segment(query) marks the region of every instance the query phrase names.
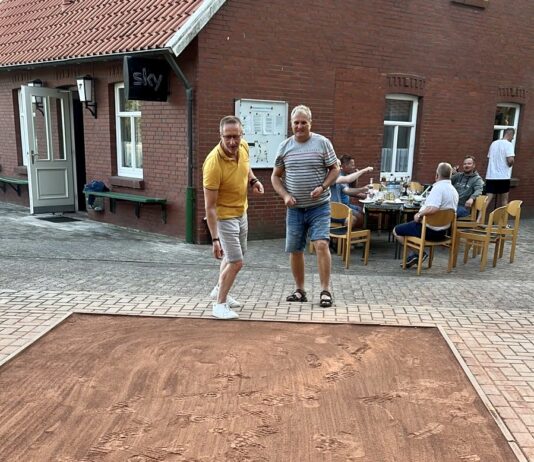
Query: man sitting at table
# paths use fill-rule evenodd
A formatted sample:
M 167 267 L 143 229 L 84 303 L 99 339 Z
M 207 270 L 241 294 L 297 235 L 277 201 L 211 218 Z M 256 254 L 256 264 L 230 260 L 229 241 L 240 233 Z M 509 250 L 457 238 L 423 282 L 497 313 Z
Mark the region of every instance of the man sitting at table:
M 348 206 L 352 211 L 353 218 L 352 223 L 352 229 L 359 228 L 363 225 L 364 218 L 362 208 L 351 203 L 349 197 L 366 198 L 368 190 L 368 186 L 360 187 L 353 187 L 358 178 L 364 174 L 373 170 L 373 167 L 367 167 L 361 170 L 356 170 L 354 159 L 347 155 L 343 155 L 338 162 L 340 165 L 340 173 L 335 183 L 331 187 L 331 202 L 338 202 Z
M 458 192 L 451 184 L 452 165 L 443 162 L 438 165 L 436 172 L 436 181 L 426 199 L 424 204 L 414 216 L 414 221 L 397 225 L 393 231 L 395 237 L 402 246 L 404 243 L 404 236 L 409 236 L 420 237 L 422 230 L 422 222 L 423 216 L 434 214 L 440 210 L 452 210 L 456 211 L 459 197 Z M 439 241 L 444 239 L 447 231 L 450 226 L 439 227 L 427 226 L 426 233 L 427 240 L 432 241 Z M 411 251 L 406 260 L 406 267 L 412 267 L 418 260 L 418 253 Z M 426 251 L 423 255 L 423 262 L 429 257 Z
M 463 166 L 463 171 L 454 173 L 451 179 L 451 183 L 459 193 L 459 202 L 457 210 L 457 217 L 460 218 L 470 215 L 470 210 L 476 198 L 482 194 L 484 186 L 483 180 L 476 170 L 475 165 L 475 158 L 471 154 L 464 157 Z M 455 170 L 460 170 L 457 166 Z

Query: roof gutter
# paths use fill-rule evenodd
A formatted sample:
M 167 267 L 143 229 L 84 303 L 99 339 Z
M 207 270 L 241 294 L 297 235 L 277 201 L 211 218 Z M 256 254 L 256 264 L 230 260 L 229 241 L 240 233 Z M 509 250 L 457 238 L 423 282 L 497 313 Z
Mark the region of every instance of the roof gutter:
M 16 70 L 28 70 L 37 68 L 54 66 L 78 64 L 84 64 L 88 62 L 103 62 L 122 59 L 121 58 L 134 54 L 137 55 L 160 55 L 165 52 L 167 54 L 172 51 L 168 48 L 156 48 L 158 49 L 136 50 L 132 50 L 127 52 L 123 52 L 99 55 L 95 55 L 80 57 L 76 57 L 64 59 L 43 61 L 41 62 L 16 64 L 12 65 L 0 65 L 0 71 L 7 70 L 7 71 Z

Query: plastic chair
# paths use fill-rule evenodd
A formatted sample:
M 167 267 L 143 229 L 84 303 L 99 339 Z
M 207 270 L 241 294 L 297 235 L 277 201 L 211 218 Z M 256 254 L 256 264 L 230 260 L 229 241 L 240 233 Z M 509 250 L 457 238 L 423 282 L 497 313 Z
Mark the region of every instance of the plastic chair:
M 418 254 L 417 276 L 421 274 L 423 257 L 425 247 L 429 247 L 430 252 L 428 260 L 428 268 L 431 268 L 434 254 L 434 248 L 438 246 L 448 247 L 449 251 L 448 265 L 447 272 L 451 272 L 454 262 L 454 251 L 456 244 L 456 210 L 441 210 L 431 215 L 425 215 L 423 216 L 421 237 L 407 236 L 404 238 L 403 257 L 403 269 L 406 269 L 406 260 L 408 247 L 419 253 Z M 426 239 L 426 225 L 438 227 L 449 225 L 449 229 L 451 234 L 440 241 L 430 241 Z
M 502 243 L 503 237 L 506 231 L 507 217 L 507 205 L 496 209 L 490 213 L 487 224 L 477 228 L 472 228 L 463 230 L 459 229 L 457 232 L 457 244 L 454 257 L 454 266 L 456 265 L 457 257 L 462 240 L 465 240 L 464 255 L 464 264 L 467 263 L 469 251 L 472 246 L 475 246 L 481 253 L 480 271 L 484 271 L 487 263 L 490 244 L 495 244 L 495 248 L 493 260 L 493 267 L 496 266 L 499 255 L 502 255 Z
M 351 256 L 351 245 L 359 243 L 365 243 L 364 252 L 364 265 L 367 265 L 371 239 L 369 230 L 351 230 L 352 222 L 352 210 L 344 204 L 333 202 L 331 205 L 331 218 L 340 220 L 345 218 L 346 222 L 346 226 L 338 227 L 331 226 L 330 231 L 330 238 L 334 238 L 338 240 L 338 255 L 342 255 L 343 260 L 345 264 L 345 268 L 349 268 Z M 334 225 L 338 223 L 333 223 Z

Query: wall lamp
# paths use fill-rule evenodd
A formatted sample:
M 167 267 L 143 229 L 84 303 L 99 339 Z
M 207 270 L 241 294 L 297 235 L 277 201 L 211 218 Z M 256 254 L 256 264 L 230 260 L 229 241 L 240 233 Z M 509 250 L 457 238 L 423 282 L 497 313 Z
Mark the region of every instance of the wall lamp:
M 41 96 L 32 96 L 32 103 L 35 104 L 35 108 L 44 116 L 43 105 L 43 97 Z M 36 79 L 32 81 L 27 83 L 27 86 L 36 87 L 43 87 L 43 83 L 41 79 Z
M 82 77 L 77 78 L 77 85 L 79 96 L 80 101 L 85 103 L 85 108 L 89 110 L 95 119 L 97 116 L 97 104 L 95 99 L 94 90 L 94 81 L 91 76 L 87 75 Z

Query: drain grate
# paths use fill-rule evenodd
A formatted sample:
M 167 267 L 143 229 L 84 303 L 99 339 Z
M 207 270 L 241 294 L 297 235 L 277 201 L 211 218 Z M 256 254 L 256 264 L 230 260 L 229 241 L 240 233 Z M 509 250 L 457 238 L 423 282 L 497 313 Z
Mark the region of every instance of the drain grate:
M 37 218 L 44 221 L 55 222 L 53 223 L 73 222 L 80 221 L 82 220 L 71 218 L 72 217 L 60 216 L 53 216 L 49 217 L 39 217 Z

